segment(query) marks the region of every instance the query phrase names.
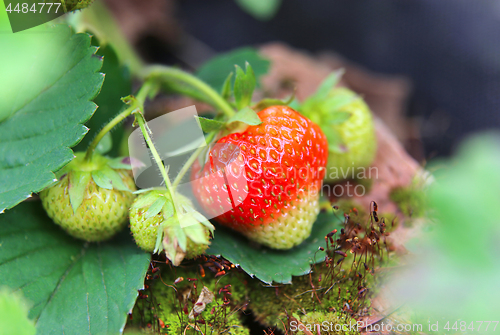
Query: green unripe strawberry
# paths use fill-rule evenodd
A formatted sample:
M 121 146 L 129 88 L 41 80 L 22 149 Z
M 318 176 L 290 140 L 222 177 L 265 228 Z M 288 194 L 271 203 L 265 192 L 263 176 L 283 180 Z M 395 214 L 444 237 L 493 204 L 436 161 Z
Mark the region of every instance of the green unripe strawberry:
M 83 153 L 77 153 L 75 159 L 59 172 L 60 178 L 54 185 L 44 190 L 39 194 L 44 208 L 50 218 L 72 236 L 90 242 L 102 241 L 110 238 L 123 228 L 126 224 L 129 210 L 134 198 L 132 191 L 135 187 L 134 181 L 126 165 L 118 159 L 112 160 L 95 154 L 91 162 L 85 162 Z
M 329 154 L 325 178 L 326 182 L 333 182 L 354 177 L 372 163 L 377 149 L 377 144 L 372 113 L 364 101 L 352 91 L 346 88 L 331 88 L 339 78 L 337 73 L 325 80 L 316 93 L 305 101 L 300 108 L 301 113 L 319 125 L 327 137 L 329 146 Z
M 150 190 L 139 195 L 132 204 L 130 211 L 130 228 L 136 244 L 142 249 L 148 252 L 158 252 L 164 249 L 168 257 L 176 266 L 184 258 L 193 258 L 204 253 L 209 245 L 210 234 L 213 230 L 213 226 L 200 214 L 194 210 L 191 201 L 180 194 L 176 194 L 177 207 L 180 213 L 176 216 L 174 207 L 170 193 L 166 190 Z

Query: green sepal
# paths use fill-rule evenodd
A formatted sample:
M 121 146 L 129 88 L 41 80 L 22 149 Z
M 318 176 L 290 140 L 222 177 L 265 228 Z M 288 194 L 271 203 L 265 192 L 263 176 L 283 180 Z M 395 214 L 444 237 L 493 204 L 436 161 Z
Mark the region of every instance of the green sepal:
M 137 208 L 143 208 L 151 206 L 151 205 L 162 195 L 154 190 L 152 192 L 150 188 L 149 190 L 139 190 L 141 191 L 150 192 L 146 196 L 138 198 L 134 202 L 132 206 L 132 208 L 136 209 Z M 142 192 L 140 193 L 145 193 L 143 192 Z
M 165 243 L 162 243 L 165 230 L 165 228 L 175 221 L 175 218 L 171 217 L 170 218 L 163 222 L 161 226 L 158 230 L 155 246 L 153 253 L 159 253 L 164 250 Z
M 235 65 L 236 70 L 236 74 L 234 86 L 234 96 L 237 109 L 240 110 L 247 106 L 251 104 L 252 95 L 256 85 L 256 80 L 254 72 L 252 68 L 248 62 L 246 62 L 246 73 L 237 65 Z
M 69 173 L 69 184 L 68 191 L 72 208 L 75 214 L 79 206 L 82 204 L 85 192 L 90 181 L 91 173 L 86 171 L 78 171 L 74 170 Z
M 188 214 L 183 219 L 185 227 L 183 229 L 185 233 L 194 243 L 199 244 L 208 244 L 209 242 L 206 237 L 205 230 L 204 228 L 192 215 Z
M 105 189 L 109 189 L 109 190 L 113 189 L 112 181 L 111 180 L 103 171 L 99 170 L 96 170 L 91 173 L 93 181 L 100 187 Z
M 337 125 L 342 123 L 346 121 L 350 118 L 352 114 L 348 112 L 334 112 L 329 116 L 327 120 L 327 124 L 332 125 Z
M 287 106 L 295 100 L 295 94 L 292 94 L 286 101 L 278 99 L 274 99 L 268 98 L 263 99 L 253 106 L 252 109 L 259 111 L 272 106 Z
M 160 212 L 167 201 L 168 200 L 164 197 L 159 197 L 148 209 L 145 214 L 145 218 L 148 219 L 155 216 L 160 213 Z
M 258 125 L 262 123 L 262 122 L 257 113 L 251 108 L 247 106 L 248 107 L 245 107 L 240 110 L 228 120 L 227 124 L 234 122 L 239 121 L 249 125 Z
M 109 160 L 107 165 L 112 168 L 115 169 L 121 169 L 132 170 L 132 166 L 131 164 L 123 163 L 124 160 L 128 158 L 129 157 L 116 157 L 118 158 L 109 159 Z
M 111 180 L 112 185 L 114 189 L 122 191 L 127 191 L 132 192 L 123 182 L 123 181 L 118 173 L 114 170 L 109 167 L 106 167 L 101 170 L 104 174 L 105 176 Z
M 328 148 L 330 152 L 337 153 L 344 153 L 348 151 L 347 147 L 343 142 L 338 132 L 334 129 L 330 129 L 329 131 L 325 133 L 328 143 Z
M 165 221 L 174 215 L 174 207 L 172 201 L 168 201 L 164 204 L 163 209 L 163 214 Z
M 217 131 L 224 127 L 226 123 L 224 122 L 212 119 L 208 119 L 203 117 L 197 117 L 197 119 L 203 132 L 208 133 L 213 131 Z
M 222 87 L 221 94 L 221 95 L 226 101 L 230 99 L 232 92 L 231 84 L 231 80 L 234 74 L 235 73 L 231 72 L 230 73 L 226 78 Z
M 181 226 L 182 225 L 175 225 L 173 228 L 175 236 L 181 249 L 181 250 L 185 252 L 187 248 L 187 237 L 185 231 Z M 182 221 L 183 219 L 184 218 L 179 219 Z
M 124 103 L 128 105 L 130 105 L 136 100 L 134 96 L 133 95 L 129 95 L 124 97 L 123 98 L 122 96 L 121 101 Z
M 345 71 L 343 70 L 345 69 L 339 69 L 339 70 L 332 72 L 320 85 L 314 94 L 314 95 L 309 98 L 309 99 L 320 100 L 326 99 L 330 91 L 333 87 L 337 85 Z
M 214 227 L 207 218 L 200 213 L 196 211 L 193 211 L 192 213 L 193 217 L 197 220 L 204 226 L 209 229 L 209 230 L 213 235 L 215 228 Z
M 300 110 L 300 102 L 296 99 L 298 98 L 295 98 L 287 105 L 291 108 L 295 110 Z
M 330 96 L 323 101 L 322 101 L 320 105 L 322 109 L 327 112 L 329 117 L 332 113 L 337 113 L 337 111 L 346 105 L 350 104 L 362 98 L 353 92 L 348 92 L 350 93 L 345 93 L 337 94 Z M 335 92 L 336 90 L 332 91 Z
M 177 225 L 177 220 L 173 217 L 168 220 L 164 222 L 163 228 L 164 226 L 164 236 L 160 230 L 158 232 L 160 241 L 162 241 L 161 246 L 158 246 L 158 237 L 157 239 L 157 243 L 155 246 L 155 251 L 161 248 L 165 251 L 166 257 L 172 261 L 175 266 L 175 262 L 177 254 L 177 249 L 179 245 L 178 240 L 175 236 L 175 231 L 174 226 Z M 164 237 L 160 237 L 161 234 Z

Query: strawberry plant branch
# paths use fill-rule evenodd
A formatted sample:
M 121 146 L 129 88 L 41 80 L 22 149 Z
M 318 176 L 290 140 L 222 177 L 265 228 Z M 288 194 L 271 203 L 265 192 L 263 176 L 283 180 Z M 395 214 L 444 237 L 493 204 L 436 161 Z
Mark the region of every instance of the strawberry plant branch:
M 207 84 L 195 76 L 187 72 L 171 67 L 157 65 L 148 67 L 144 72 L 144 79 L 156 79 L 162 82 L 169 84 L 180 82 L 191 87 L 208 99 L 212 106 L 220 110 L 229 118 L 235 114 L 234 110 L 228 102 L 222 98 L 222 96 Z
M 142 102 L 132 97 L 132 105 L 135 105 L 136 107 L 133 112 L 136 121 L 140 128 L 147 145 L 153 156 L 153 158 L 161 174 L 165 184 L 165 186 L 169 192 L 175 209 L 175 215 L 177 216 L 180 212 L 175 197 L 175 193 L 171 183 L 166 169 L 164 165 L 162 160 L 159 155 L 149 134 L 150 130 L 147 126 L 146 122 L 142 113 L 143 107 Z
M 137 108 L 136 104 L 132 104 L 122 112 L 112 119 L 109 123 L 105 125 L 92 141 L 88 148 L 86 152 L 85 159 L 86 162 L 90 162 L 95 149 L 104 136 L 110 131 L 117 125 L 130 115 Z M 154 83 L 150 81 L 146 81 L 139 91 L 135 99 L 143 104 L 149 92 L 154 89 Z

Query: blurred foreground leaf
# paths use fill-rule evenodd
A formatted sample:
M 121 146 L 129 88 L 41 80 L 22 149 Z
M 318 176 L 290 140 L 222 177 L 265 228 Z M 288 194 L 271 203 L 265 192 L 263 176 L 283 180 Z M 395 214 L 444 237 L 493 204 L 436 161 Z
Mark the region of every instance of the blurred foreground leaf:
M 0 335 L 10 335 L 14 334 L 19 335 L 34 335 L 36 331 L 34 324 L 27 318 L 28 308 L 24 298 L 17 293 L 12 293 L 8 288 L 4 287 L 0 289 Z
M 396 276 L 390 286 L 398 303 L 405 302 L 419 311 L 435 319 L 443 318 L 453 322 L 459 319 L 467 323 L 468 328 L 471 321 L 486 320 L 497 321 L 500 314 L 500 292 L 497 288 L 500 281 L 500 187 L 500 135 L 487 134 L 470 139 L 463 144 L 453 159 L 439 162 L 433 166 L 443 167 L 435 173 L 435 181 L 430 187 L 428 203 L 433 209 L 436 223 L 428 227 L 432 230 L 410 241 L 407 246 L 416 256 L 411 262 L 413 266 Z M 476 323 L 474 331 L 485 332 L 486 325 L 479 331 Z M 445 323 L 440 321 L 442 332 Z M 488 332 L 493 331 L 493 323 Z

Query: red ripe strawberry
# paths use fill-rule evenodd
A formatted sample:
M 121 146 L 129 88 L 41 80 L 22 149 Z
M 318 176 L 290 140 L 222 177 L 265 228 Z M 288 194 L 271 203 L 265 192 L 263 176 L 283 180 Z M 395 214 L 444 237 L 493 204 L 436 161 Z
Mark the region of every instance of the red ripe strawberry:
M 326 138 L 319 126 L 287 106 L 273 106 L 260 111 L 258 115 L 262 123 L 255 126 L 250 126 L 240 133 L 233 133 L 220 139 L 209 153 L 209 159 L 201 171 L 199 164 L 193 168 L 193 186 L 195 195 L 209 216 L 214 217 L 222 224 L 242 233 L 252 240 L 275 249 L 289 249 L 299 244 L 310 235 L 311 229 L 319 211 L 319 193 L 324 175 L 328 156 L 328 146 Z

